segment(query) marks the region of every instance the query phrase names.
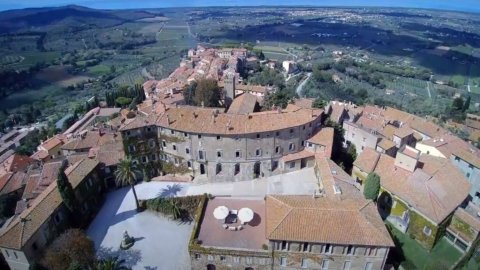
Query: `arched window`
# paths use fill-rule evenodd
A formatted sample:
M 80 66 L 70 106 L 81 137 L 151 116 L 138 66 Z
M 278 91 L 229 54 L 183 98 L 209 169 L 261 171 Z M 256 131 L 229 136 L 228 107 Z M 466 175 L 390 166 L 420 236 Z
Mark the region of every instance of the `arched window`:
M 234 169 L 234 175 L 236 175 L 240 173 L 240 164 L 238 163 L 236 163 Z

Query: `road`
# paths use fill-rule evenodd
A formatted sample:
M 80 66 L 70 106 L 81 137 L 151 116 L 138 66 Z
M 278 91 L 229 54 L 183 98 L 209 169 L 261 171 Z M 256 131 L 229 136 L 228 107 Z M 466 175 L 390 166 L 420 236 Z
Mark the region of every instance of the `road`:
M 304 79 L 298 86 L 296 90 L 297 95 L 301 97 L 301 92 L 304 86 L 309 79 L 312 73 L 307 73 L 307 78 Z
M 429 97 L 430 99 L 431 97 L 430 86 L 430 82 L 427 82 L 427 89 Z

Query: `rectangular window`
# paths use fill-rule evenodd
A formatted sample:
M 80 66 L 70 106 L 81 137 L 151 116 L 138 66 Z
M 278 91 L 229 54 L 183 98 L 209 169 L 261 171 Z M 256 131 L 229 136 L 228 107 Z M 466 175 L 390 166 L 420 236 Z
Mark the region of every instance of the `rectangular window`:
M 259 139 L 261 137 L 260 134 L 256 134 L 256 138 Z
M 289 164 L 290 169 L 291 168 L 295 168 L 295 161 L 291 162 Z
M 286 266 L 287 264 L 287 258 L 285 257 L 281 257 L 280 260 L 280 266 Z
M 201 255 L 197 253 L 195 255 L 195 259 L 198 260 L 201 258 Z
M 146 163 L 148 160 L 146 156 L 142 156 L 141 159 L 142 159 L 142 163 Z
M 162 146 L 165 147 L 166 147 L 166 141 L 164 140 L 162 140 Z
M 222 157 L 222 151 L 221 150 L 217 150 L 217 157 L 220 158 Z
M 10 257 L 10 255 L 8 251 L 9 250 L 5 250 L 7 257 Z
M 332 245 L 330 244 L 326 244 L 324 248 L 325 248 L 324 251 L 324 253 L 329 254 L 333 253 L 332 252 Z
M 307 243 L 303 243 L 303 252 L 309 252 L 310 250 L 310 245 Z
M 246 257 L 246 262 L 249 266 L 250 265 L 254 262 L 253 261 L 252 257 Z
M 221 140 L 221 136 L 217 136 L 217 140 Z
M 187 148 L 185 148 L 185 152 L 186 154 L 190 154 L 190 150 L 187 146 Z
M 175 131 L 173 130 L 171 130 L 171 134 L 174 135 L 175 133 Z
M 287 250 L 288 246 L 287 248 L 287 242 L 286 241 L 282 241 L 281 248 L 281 250 Z
M 204 151 L 200 150 L 198 151 L 199 157 L 199 159 L 202 160 L 205 158 L 205 154 Z
M 207 257 L 208 261 L 213 261 L 214 259 L 212 255 L 208 255 Z
M 220 257 L 220 261 L 226 261 L 226 256 L 221 255 Z
M 240 263 L 240 257 L 233 257 L 233 262 L 236 263 Z
M 184 137 L 188 137 L 188 133 L 184 133 Z
M 294 131 L 293 129 L 290 129 L 290 130 L 291 135 Z
M 128 147 L 130 152 L 134 152 L 135 150 L 135 146 L 133 145 L 129 145 Z
M 350 270 L 351 266 L 351 261 L 345 261 L 343 268 L 343 270 Z
M 294 143 L 290 143 L 289 146 L 289 150 L 291 151 L 295 150 L 295 144 Z
M 256 149 L 255 154 L 257 156 L 261 156 L 262 154 L 262 153 L 261 149 Z
M 198 139 L 201 139 L 202 138 L 201 134 L 199 134 L 197 135 Z
M 365 270 L 372 270 L 373 268 L 373 263 L 371 262 L 367 262 L 365 266 Z
M 329 260 L 323 260 L 322 263 L 321 268 L 322 266 L 322 270 L 327 270 L 329 266 Z
M 191 161 L 188 161 L 187 164 L 188 168 L 192 168 L 192 164 Z
M 16 252 L 14 251 L 13 253 L 15 257 L 15 259 L 18 259 L 18 256 Z
M 308 268 L 308 259 L 304 258 L 303 258 L 301 262 L 301 268 Z
M 280 132 L 277 131 L 275 134 L 277 137 L 280 135 Z
M 235 157 L 238 158 L 242 157 L 241 156 L 241 153 L 238 149 L 235 153 Z
M 354 253 L 354 247 L 351 245 L 350 244 L 347 248 L 347 255 L 353 255 Z
M 281 147 L 277 146 L 275 148 L 275 153 L 278 154 L 280 153 L 280 148 Z
M 175 152 L 177 149 L 176 145 L 174 144 L 173 143 L 172 148 Z

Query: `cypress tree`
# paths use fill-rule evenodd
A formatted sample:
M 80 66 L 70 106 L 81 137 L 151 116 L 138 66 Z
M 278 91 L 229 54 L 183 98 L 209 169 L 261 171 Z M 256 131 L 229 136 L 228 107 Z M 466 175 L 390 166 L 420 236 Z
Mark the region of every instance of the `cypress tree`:
M 77 203 L 73 188 L 67 177 L 65 173 L 65 169 L 67 168 L 67 164 L 66 159 L 59 169 L 57 176 L 57 187 L 62 198 L 63 202 L 72 214 L 73 213 L 78 209 L 77 207 Z

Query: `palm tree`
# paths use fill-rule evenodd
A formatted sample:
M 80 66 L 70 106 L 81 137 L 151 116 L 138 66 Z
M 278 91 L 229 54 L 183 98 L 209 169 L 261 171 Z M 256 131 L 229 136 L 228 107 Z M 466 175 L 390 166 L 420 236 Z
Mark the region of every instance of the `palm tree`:
M 117 169 L 115 172 L 116 179 L 117 181 L 117 185 L 123 186 L 126 185 L 130 185 L 133 193 L 134 195 L 136 206 L 137 211 L 141 210 L 140 209 L 140 208 L 136 192 L 134 186 L 135 185 L 137 180 L 137 176 L 140 172 L 139 168 L 138 168 L 137 164 L 134 163 L 130 157 L 128 157 L 122 160 L 121 160 L 117 167 Z
M 108 257 L 110 258 L 100 260 L 97 264 L 95 268 L 95 270 L 128 270 L 131 269 L 124 265 L 125 260 L 119 260 L 118 257 Z

